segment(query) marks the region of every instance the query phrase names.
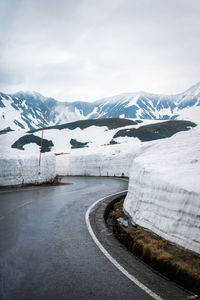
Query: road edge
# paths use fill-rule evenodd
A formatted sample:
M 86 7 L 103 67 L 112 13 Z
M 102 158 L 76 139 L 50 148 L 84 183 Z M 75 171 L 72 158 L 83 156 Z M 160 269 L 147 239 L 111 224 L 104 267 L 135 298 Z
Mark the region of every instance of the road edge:
M 113 258 L 103 246 L 98 239 L 93 230 L 90 221 L 90 215 L 92 211 L 95 207 L 98 204 L 103 201 L 113 198 L 112 200 L 117 197 L 123 196 L 124 194 L 128 192 L 128 190 L 124 190 L 124 191 L 119 192 L 99 199 L 92 204 L 87 210 L 85 216 L 85 221 L 90 235 L 97 246 L 101 251 L 114 266 L 130 280 L 141 289 L 155 300 L 163 300 L 163 298 L 162 298 L 151 290 L 130 273 Z

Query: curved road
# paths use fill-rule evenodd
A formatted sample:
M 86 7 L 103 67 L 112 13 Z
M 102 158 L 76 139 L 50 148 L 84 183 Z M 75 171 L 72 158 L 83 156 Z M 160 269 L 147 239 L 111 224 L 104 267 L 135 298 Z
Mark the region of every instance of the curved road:
M 86 226 L 85 219 L 85 214 L 89 206 L 95 201 L 105 196 L 127 189 L 127 183 L 118 179 L 110 178 L 91 178 L 82 177 L 78 178 L 65 178 L 64 180 L 73 184 L 57 186 L 26 188 L 0 192 L 0 299 L 21 299 L 31 300 L 42 299 L 54 300 L 71 299 L 103 300 L 110 299 L 153 299 L 149 295 L 134 284 L 115 267 L 102 253 L 93 241 Z M 186 299 L 189 294 L 175 286 L 176 295 L 169 296 L 165 299 Z M 165 279 L 161 278 L 159 283 L 161 290 L 165 289 Z M 116 248 L 120 249 L 120 244 L 115 244 Z M 142 273 L 154 272 L 149 270 Z M 107 240 L 110 234 L 106 233 Z M 180 291 L 180 297 L 176 291 Z

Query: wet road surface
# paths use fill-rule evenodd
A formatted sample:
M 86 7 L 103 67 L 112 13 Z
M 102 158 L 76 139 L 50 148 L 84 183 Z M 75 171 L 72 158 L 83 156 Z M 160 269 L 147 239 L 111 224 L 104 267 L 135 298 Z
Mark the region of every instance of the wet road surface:
M 127 189 L 127 182 L 112 178 L 88 178 L 84 177 L 68 178 L 63 179 L 72 184 L 57 186 L 28 188 L 5 192 L 0 191 L 0 299 L 21 299 L 31 300 L 36 299 L 73 299 L 101 300 L 108 299 L 153 299 L 129 280 L 112 265 L 93 242 L 85 224 L 85 214 L 89 206 L 98 199 L 113 193 Z

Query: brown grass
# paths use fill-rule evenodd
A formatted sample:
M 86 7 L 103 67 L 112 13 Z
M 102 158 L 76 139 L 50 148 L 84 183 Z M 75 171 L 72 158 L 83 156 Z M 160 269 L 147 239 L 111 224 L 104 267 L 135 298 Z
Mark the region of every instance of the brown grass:
M 128 219 L 123 210 L 123 199 L 119 202 L 115 203 L 114 207 L 113 220 L 113 231 L 116 237 L 135 255 L 155 269 L 170 279 L 178 283 L 184 287 L 199 295 L 200 295 L 200 257 L 195 254 L 188 251 L 182 249 L 176 246 L 146 230 L 135 227 L 126 227 L 118 222 L 118 218 Z

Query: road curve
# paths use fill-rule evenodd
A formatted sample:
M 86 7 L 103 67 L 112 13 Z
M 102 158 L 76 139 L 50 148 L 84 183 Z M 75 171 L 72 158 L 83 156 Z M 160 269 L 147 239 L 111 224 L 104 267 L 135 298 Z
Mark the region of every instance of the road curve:
M 63 179 L 70 185 L 18 189 L 14 191 L 0 191 L 0 295 L 0 299 L 5 300 L 10 299 L 14 300 L 51 299 L 55 300 L 70 299 L 104 300 L 111 299 L 152 299 L 151 297 L 126 277 L 105 257 L 93 241 L 88 231 L 85 221 L 85 215 L 88 208 L 95 201 L 110 194 L 116 193 L 127 188 L 127 183 L 118 179 L 110 178 L 92 178 L 80 177 L 68 178 Z M 184 299 L 175 297 L 173 299 Z

